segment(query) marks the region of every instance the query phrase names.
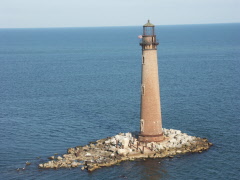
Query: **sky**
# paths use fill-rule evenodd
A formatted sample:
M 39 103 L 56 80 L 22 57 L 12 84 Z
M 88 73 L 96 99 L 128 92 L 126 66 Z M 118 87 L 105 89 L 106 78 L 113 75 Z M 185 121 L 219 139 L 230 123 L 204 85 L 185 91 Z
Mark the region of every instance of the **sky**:
M 0 28 L 33 28 L 56 27 L 75 27 L 122 26 L 134 26 L 143 25 L 149 19 L 156 25 L 194 24 L 225 23 L 236 23 L 240 22 L 240 0 L 0 0 Z

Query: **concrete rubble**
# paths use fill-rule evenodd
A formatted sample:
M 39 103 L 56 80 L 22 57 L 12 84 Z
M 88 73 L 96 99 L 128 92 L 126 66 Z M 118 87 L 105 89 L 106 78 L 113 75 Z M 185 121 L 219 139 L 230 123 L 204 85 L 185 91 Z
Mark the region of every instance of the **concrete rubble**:
M 39 168 L 45 169 L 48 168 L 68 168 L 81 167 L 82 170 L 87 169 L 88 171 L 92 171 L 99 168 L 114 165 L 120 163 L 121 161 L 132 160 L 142 158 L 156 158 L 173 157 L 174 155 L 181 154 L 197 152 L 201 153 L 203 151 L 209 149 L 212 144 L 205 138 L 201 138 L 193 136 L 190 136 L 185 133 L 183 133 L 179 130 L 169 129 L 163 129 L 163 131 L 166 139 L 162 142 L 156 143 L 157 142 L 142 143 L 138 142 L 137 137 L 129 133 L 120 133 L 117 135 L 109 138 L 103 139 L 93 142 L 88 145 L 84 146 L 78 146 L 74 148 L 68 148 L 67 153 L 61 156 L 51 156 L 51 160 L 43 164 L 39 164 Z

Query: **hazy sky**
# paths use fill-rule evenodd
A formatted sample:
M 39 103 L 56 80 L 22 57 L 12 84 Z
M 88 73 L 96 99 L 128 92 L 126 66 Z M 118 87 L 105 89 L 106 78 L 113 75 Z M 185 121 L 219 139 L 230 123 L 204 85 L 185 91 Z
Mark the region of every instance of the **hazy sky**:
M 126 26 L 143 25 L 149 18 L 155 25 L 176 24 L 192 24 L 215 23 L 223 23 L 240 22 L 240 0 L 117 0 L 48 0 L 0 0 L 0 28 L 25 27 L 71 27 L 106 26 Z

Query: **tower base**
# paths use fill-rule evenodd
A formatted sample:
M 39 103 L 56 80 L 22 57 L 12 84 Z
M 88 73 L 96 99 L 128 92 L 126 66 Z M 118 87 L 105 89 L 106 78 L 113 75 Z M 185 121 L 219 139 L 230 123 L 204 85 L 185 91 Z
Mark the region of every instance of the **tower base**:
M 138 141 L 143 142 L 160 142 L 164 140 L 165 138 L 162 132 L 161 134 L 155 135 L 149 135 L 139 134 Z

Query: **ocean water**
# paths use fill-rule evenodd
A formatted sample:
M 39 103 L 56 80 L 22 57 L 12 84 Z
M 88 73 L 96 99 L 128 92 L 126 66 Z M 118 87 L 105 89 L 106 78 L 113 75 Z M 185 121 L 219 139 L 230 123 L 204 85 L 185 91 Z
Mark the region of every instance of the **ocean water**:
M 142 27 L 115 27 L 81 28 L 18 29 L 0 29 L 0 179 L 127 179 L 149 179 L 153 180 L 164 179 L 239 179 L 240 173 L 240 70 L 240 24 L 212 24 L 204 25 L 156 26 L 156 31 L 160 44 L 158 48 L 158 56 L 163 127 L 177 129 L 190 135 L 208 138 L 214 145 L 211 149 L 200 154 L 189 154 L 173 158 L 139 160 L 132 162 L 124 162 L 119 165 L 99 169 L 90 173 L 77 168 L 71 169 L 41 170 L 36 166 L 55 153 L 62 154 L 66 153 L 67 148 L 86 144 L 91 141 L 115 135 L 120 132 L 131 132 L 139 130 L 140 104 L 141 54 L 141 49 L 137 36 L 142 32 Z M 26 160 L 33 163 L 24 170 L 17 171 L 16 169 L 25 167 Z

